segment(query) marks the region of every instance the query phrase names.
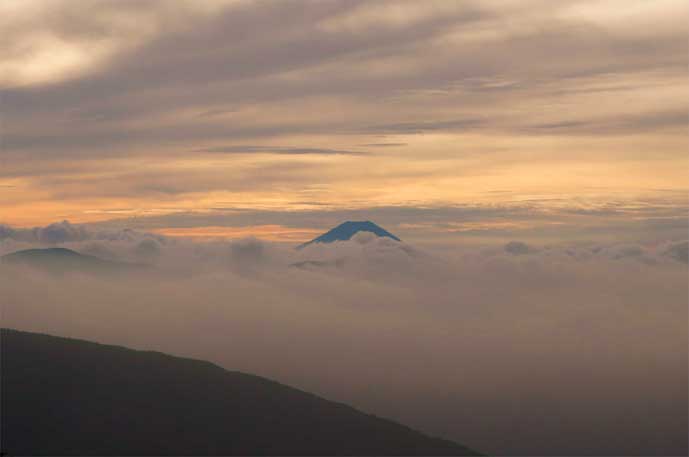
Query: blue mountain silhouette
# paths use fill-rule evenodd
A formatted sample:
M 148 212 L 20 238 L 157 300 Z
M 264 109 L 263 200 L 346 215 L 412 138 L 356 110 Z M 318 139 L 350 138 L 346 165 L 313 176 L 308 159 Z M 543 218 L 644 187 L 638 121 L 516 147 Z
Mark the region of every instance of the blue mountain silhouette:
M 401 241 L 399 238 L 372 222 L 370 221 L 346 221 L 322 235 L 297 247 L 300 249 L 314 243 L 329 243 L 337 241 L 345 241 L 350 239 L 357 233 L 361 231 L 371 232 L 380 237 L 386 237 L 391 238 L 397 241 Z

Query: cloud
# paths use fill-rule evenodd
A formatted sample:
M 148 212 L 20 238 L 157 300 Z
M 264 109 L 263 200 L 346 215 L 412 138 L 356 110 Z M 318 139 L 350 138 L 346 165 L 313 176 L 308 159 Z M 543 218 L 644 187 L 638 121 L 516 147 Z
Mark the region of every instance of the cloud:
M 62 243 L 68 241 L 81 241 L 86 239 L 87 235 L 86 231 L 83 227 L 71 225 L 68 221 L 62 221 L 64 222 L 52 224 L 35 232 L 34 231 L 36 237 L 39 242 L 52 244 L 55 243 Z
M 299 8 L 259 2 L 182 2 L 174 7 L 163 1 L 136 3 L 103 0 L 84 7 L 57 0 L 48 6 L 28 1 L 4 9 L 0 25 L 8 34 L 0 63 L 10 70 L 0 92 L 3 103 L 3 146 L 0 150 L 0 185 L 13 192 L 9 203 L 2 203 L 4 221 L 20 225 L 41 224 L 60 218 L 85 220 L 106 219 L 98 210 L 218 207 L 217 201 L 238 200 L 298 211 L 306 199 L 338 209 L 383 206 L 445 206 L 468 201 L 501 202 L 500 197 L 484 198 L 493 188 L 511 189 L 514 194 L 571 196 L 595 184 L 611 189 L 595 193 L 602 201 L 616 192 L 646 194 L 659 185 L 684 190 L 686 178 L 678 172 L 684 159 L 686 106 L 686 6 L 648 3 L 630 8 L 612 0 L 596 6 L 572 0 L 545 7 L 541 0 L 522 2 L 367 2 L 310 2 Z M 624 21 L 608 11 L 624 11 Z M 543 180 L 546 169 L 553 179 Z
M 366 143 L 368 144 L 363 144 L 360 146 L 367 147 L 400 147 L 405 146 L 408 144 L 406 143 Z
M 409 239 L 419 243 L 443 244 L 458 243 L 505 243 L 516 240 L 528 243 L 553 243 L 577 240 L 644 242 L 660 239 L 680 240 L 686 238 L 686 208 L 683 192 L 671 192 L 660 194 L 651 199 L 623 199 L 602 204 L 596 200 L 570 199 L 511 201 L 511 191 L 501 197 L 502 203 L 481 203 L 458 205 L 395 205 L 342 209 L 320 198 L 322 193 L 319 189 L 307 195 L 313 199 L 299 201 L 299 209 L 267 208 L 258 209 L 247 207 L 243 201 L 229 201 L 213 207 L 196 207 L 194 213 L 182 209 L 172 210 L 167 214 L 138 214 L 134 217 L 123 217 L 93 224 L 98 227 L 130 227 L 142 230 L 198 229 L 202 233 L 205 226 L 217 231 L 224 227 L 247 230 L 249 226 L 261 231 L 263 226 L 272 226 L 303 230 L 306 234 L 332 227 L 346 220 L 372 220 L 404 239 Z M 243 172 L 237 180 L 227 183 L 227 176 L 223 170 L 204 182 L 194 180 L 187 184 L 170 178 L 178 190 L 191 189 L 197 185 L 204 188 L 235 189 L 251 189 L 252 178 L 259 175 L 272 185 L 287 185 L 294 168 L 271 170 L 258 169 Z M 318 183 L 317 168 L 308 172 Z M 302 167 L 308 169 L 308 165 L 294 164 L 295 168 Z
M 678 261 L 678 262 L 689 263 L 689 241 L 682 241 L 684 242 L 673 243 L 669 244 L 666 248 L 663 254 L 674 259 Z
M 259 374 L 467 444 L 487 453 L 505 455 L 555 455 L 565 450 L 578 455 L 677 455 L 686 450 L 687 318 L 686 264 L 664 255 L 687 242 L 650 245 L 615 243 L 571 243 L 550 245 L 531 243 L 531 255 L 512 255 L 499 246 L 466 245 L 428 251 L 403 243 L 362 233 L 351 240 L 327 245 L 313 245 L 301 250 L 252 238 L 229 242 L 174 240 L 133 231 L 89 228 L 81 241 L 64 241 L 61 246 L 123 260 L 155 251 L 156 272 L 136 271 L 132 277 L 107 278 L 76 274 L 54 277 L 1 265 L 0 288 L 4 326 L 69 336 L 211 360 L 229 369 Z M 17 240 L 6 238 L 0 242 L 2 253 L 19 246 Z M 38 237 L 20 247 L 41 246 Z M 79 233 L 78 226 L 69 226 L 65 233 Z M 644 256 L 656 259 L 653 263 L 640 261 Z
M 15 236 L 15 230 L 11 227 L 7 225 L 1 224 L 0 225 L 0 240 L 13 237 Z
M 160 256 L 161 251 L 161 247 L 159 242 L 155 239 L 151 238 L 147 238 L 138 242 L 134 248 L 134 252 L 136 256 L 144 260 L 150 261 Z
M 0 242 L 7 241 L 12 241 L 41 246 L 48 245 L 57 245 L 70 243 L 95 242 L 112 242 L 127 243 L 144 242 L 143 252 L 153 249 L 148 242 L 159 244 L 169 242 L 165 237 L 152 233 L 141 232 L 129 229 L 116 230 L 106 229 L 95 230 L 79 224 L 72 224 L 67 220 L 42 227 L 26 228 L 15 228 L 5 225 L 0 225 Z M 92 245 L 94 249 L 99 250 L 97 243 Z
M 243 273 L 252 272 L 268 261 L 268 256 L 265 244 L 257 239 L 251 238 L 239 240 L 230 244 L 230 255 L 232 264 L 237 272 Z
M 15 229 L 6 225 L 0 225 L 0 241 L 7 239 L 12 239 L 18 241 L 22 241 L 49 244 L 56 244 L 73 241 L 83 241 L 89 237 L 88 230 L 84 227 L 71 224 L 67 221 L 51 224 L 44 227 L 39 227 L 32 229 Z
M 502 112 L 533 99 L 548 99 L 542 91 L 581 88 L 580 80 L 615 75 L 626 80 L 659 67 L 682 74 L 686 66 L 686 49 L 680 24 L 667 16 L 664 31 L 648 36 L 634 28 L 611 23 L 597 24 L 569 13 L 579 2 L 562 2 L 550 13 L 534 13 L 534 5 L 500 5 L 472 2 L 450 5 L 441 3 L 416 9 L 404 2 L 338 4 L 314 2 L 296 11 L 281 4 L 234 3 L 205 8 L 186 1 L 174 10 L 163 1 L 134 6 L 117 2 L 100 2 L 98 8 L 76 8 L 67 1 L 14 22 L 12 48 L 20 49 L 40 33 L 56 36 L 82 54 L 98 42 L 110 48 L 75 76 L 48 84 L 11 85 L 1 92 L 6 113 L 3 155 L 45 153 L 54 155 L 130 153 L 144 146 L 180 143 L 186 148 L 202 139 L 223 140 L 285 136 L 296 132 L 347 135 L 353 132 L 410 134 L 433 131 L 499 130 L 523 128 L 521 118 L 497 114 L 489 105 L 499 100 Z M 587 110 L 585 120 L 532 122 L 532 129 L 547 133 L 565 129 L 626 130 L 638 126 L 649 130 L 679 123 L 678 110 L 660 111 L 660 115 L 641 113 L 635 122 L 596 127 L 596 110 Z M 27 119 L 32 119 L 32 130 L 25 129 Z M 577 55 L 578 59 L 563 59 L 562 55 Z M 256 117 L 256 108 L 261 107 L 262 116 Z
M 607 135 L 626 133 L 640 133 L 644 132 L 669 129 L 684 130 L 686 126 L 686 121 L 689 116 L 689 108 L 685 108 L 656 112 L 627 115 L 616 115 L 605 118 L 581 120 L 560 121 L 528 126 L 527 130 L 556 134 L 590 134 Z
M 166 271 L 186 262 L 188 274 L 197 268 L 201 272 L 220 267 L 245 275 L 259 274 L 276 268 L 280 270 L 296 264 L 309 267 L 311 271 L 319 271 L 319 266 L 335 269 L 346 276 L 382 280 L 398 280 L 403 276 L 409 276 L 405 281 L 426 282 L 429 270 L 447 269 L 441 258 L 457 255 L 477 257 L 482 262 L 497 262 L 502 264 L 521 257 L 525 262 L 579 264 L 615 263 L 620 262 L 632 265 L 642 264 L 662 268 L 675 268 L 686 261 L 687 241 L 639 242 L 601 239 L 597 241 L 539 241 L 538 237 L 528 242 L 512 240 L 502 245 L 482 238 L 467 237 L 461 244 L 449 242 L 444 238 L 434 242 L 400 242 L 368 232 L 357 233 L 351 240 L 325 244 L 321 243 L 311 244 L 300 250 L 293 249 L 300 241 L 276 242 L 248 236 L 252 230 L 239 230 L 233 239 L 225 240 L 219 235 L 196 237 L 185 237 L 185 231 L 172 237 L 162 234 L 128 228 L 102 228 L 97 225 L 80 225 L 65 221 L 42 227 L 26 229 L 0 226 L 0 255 L 30 247 L 62 246 L 108 259 L 154 264 Z M 266 226 L 266 230 L 279 230 L 280 226 Z M 417 273 L 419 278 L 411 279 Z
M 381 124 L 368 127 L 365 130 L 379 134 L 388 134 L 392 133 L 403 134 L 413 134 L 434 131 L 452 131 L 473 130 L 486 124 L 485 119 L 475 118 L 467 118 L 463 119 L 441 120 L 434 121 L 412 122 L 406 122 L 387 124 Z
M 364 151 L 353 151 L 321 148 L 271 146 L 261 146 L 240 145 L 236 146 L 220 146 L 209 148 L 196 150 L 195 152 L 244 154 L 261 153 L 292 155 L 367 155 L 368 153 Z

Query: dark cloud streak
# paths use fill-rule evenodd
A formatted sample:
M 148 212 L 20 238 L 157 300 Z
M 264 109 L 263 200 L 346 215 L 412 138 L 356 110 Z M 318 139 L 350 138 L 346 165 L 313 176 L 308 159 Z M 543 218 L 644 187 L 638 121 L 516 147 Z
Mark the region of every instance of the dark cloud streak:
M 296 147 L 276 146 L 235 145 L 231 146 L 220 146 L 196 150 L 193 152 L 217 153 L 240 154 L 263 153 L 285 155 L 350 155 L 354 156 L 365 155 L 370 155 L 365 151 L 357 151 L 343 150 L 324 148 Z

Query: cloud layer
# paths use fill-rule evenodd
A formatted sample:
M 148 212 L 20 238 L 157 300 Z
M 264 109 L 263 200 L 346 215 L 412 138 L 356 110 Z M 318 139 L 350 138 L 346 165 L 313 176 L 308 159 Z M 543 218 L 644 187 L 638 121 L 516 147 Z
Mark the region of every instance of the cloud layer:
M 677 455 L 686 451 L 687 337 L 686 241 L 661 243 L 655 246 L 622 243 L 548 246 L 517 242 L 488 248 L 476 246 L 430 251 L 361 232 L 351 241 L 309 246 L 300 251 L 254 239 L 195 242 L 134 232 L 100 232 L 64 223 L 29 231 L 3 228 L 0 253 L 27 247 L 58 245 L 117 260 L 144 262 L 158 266 L 155 272 L 138 271 L 131 277 L 108 278 L 87 273 L 56 276 L 1 265 L 0 290 L 4 326 L 95 340 L 213 360 L 226 368 L 260 374 L 462 442 L 488 453 L 506 455 L 609 455 Z

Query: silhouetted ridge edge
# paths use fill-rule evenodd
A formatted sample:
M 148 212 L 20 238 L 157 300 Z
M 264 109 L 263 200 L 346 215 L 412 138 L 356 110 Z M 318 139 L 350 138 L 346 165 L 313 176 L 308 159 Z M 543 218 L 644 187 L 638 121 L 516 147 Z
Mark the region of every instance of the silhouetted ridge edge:
M 62 273 L 75 271 L 93 273 L 121 273 L 131 271 L 141 271 L 147 269 L 147 265 L 136 263 L 123 262 L 103 259 L 89 254 L 83 254 L 70 249 L 58 247 L 50 248 L 34 248 L 17 251 L 0 256 L 0 263 L 11 265 L 24 265 L 56 273 Z
M 306 392 L 257 376 L 226 370 L 209 362 L 67 338 L 1 328 L 2 400 L 2 452 L 11 455 L 397 455 L 478 455 L 473 451 L 448 440 L 433 438 L 391 421 L 360 412 L 344 404 L 328 401 Z

